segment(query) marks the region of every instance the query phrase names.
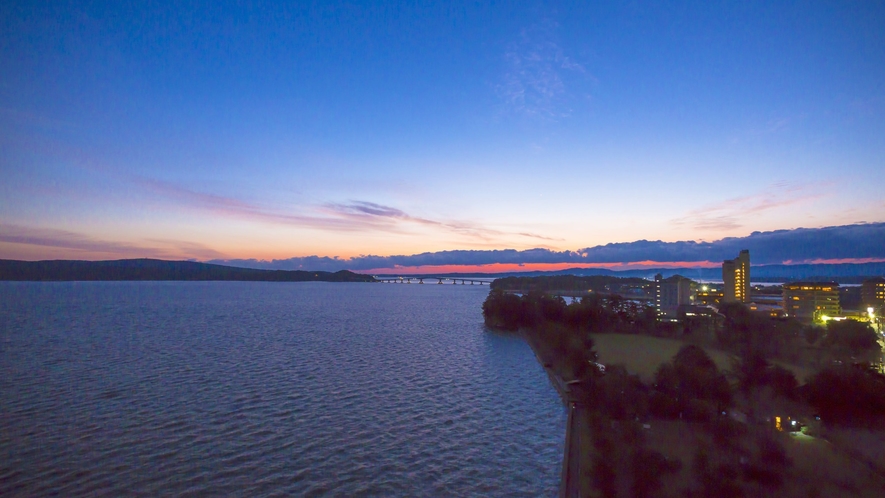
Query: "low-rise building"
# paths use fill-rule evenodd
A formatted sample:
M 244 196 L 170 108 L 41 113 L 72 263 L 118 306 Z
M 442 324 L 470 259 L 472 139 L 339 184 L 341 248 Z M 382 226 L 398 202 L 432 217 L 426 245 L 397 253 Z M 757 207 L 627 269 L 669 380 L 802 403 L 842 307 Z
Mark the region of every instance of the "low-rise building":
M 870 279 L 864 281 L 861 286 L 861 300 L 864 308 L 871 307 L 875 309 L 879 309 L 885 305 L 885 278 L 879 277 Z
M 679 307 L 677 312 L 680 320 L 683 324 L 683 332 L 691 334 L 698 337 L 703 336 L 713 338 L 717 329 L 722 327 L 724 323 L 725 317 L 717 312 L 717 310 L 710 306 L 690 305 L 684 305 Z
M 754 302 L 748 304 L 748 308 L 752 311 L 772 318 L 779 318 L 784 316 L 784 308 L 778 303 L 758 303 L 754 301 Z
M 783 308 L 785 315 L 807 323 L 824 321 L 825 317 L 838 316 L 841 311 L 839 296 L 839 284 L 835 282 L 791 282 L 783 285 Z
M 696 285 L 694 281 L 679 275 L 675 275 L 664 279 L 660 273 L 655 276 L 655 290 L 654 301 L 657 314 L 659 320 L 669 320 L 674 321 L 678 319 L 680 315 L 680 306 L 688 306 L 694 304 Z
M 724 296 L 723 287 L 721 284 L 704 283 L 697 286 L 696 299 L 696 303 L 701 305 L 712 306 L 720 304 Z

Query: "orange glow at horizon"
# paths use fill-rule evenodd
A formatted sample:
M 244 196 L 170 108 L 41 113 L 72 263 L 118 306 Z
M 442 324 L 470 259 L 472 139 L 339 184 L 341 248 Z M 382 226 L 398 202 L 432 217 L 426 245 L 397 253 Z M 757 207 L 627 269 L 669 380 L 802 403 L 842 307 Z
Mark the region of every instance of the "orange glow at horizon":
M 626 263 L 528 263 L 523 264 L 509 263 L 498 263 L 482 265 L 433 265 L 409 267 L 381 268 L 366 270 L 357 270 L 358 273 L 383 275 L 400 274 L 458 273 L 497 273 L 539 271 L 555 271 L 580 268 L 598 268 L 614 270 L 627 270 L 649 268 L 681 268 L 685 267 L 698 268 L 713 268 L 721 266 L 721 263 L 706 261 L 682 262 L 669 262 L 642 261 Z

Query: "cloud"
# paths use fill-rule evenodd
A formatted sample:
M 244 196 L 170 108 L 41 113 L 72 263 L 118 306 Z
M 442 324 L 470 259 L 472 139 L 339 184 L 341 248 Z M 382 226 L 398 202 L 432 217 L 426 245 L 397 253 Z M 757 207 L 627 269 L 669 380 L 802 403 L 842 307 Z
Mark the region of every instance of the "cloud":
M 705 231 L 726 231 L 738 229 L 744 226 L 745 220 L 757 218 L 762 213 L 773 211 L 818 199 L 827 195 L 819 190 L 821 186 L 816 184 L 802 185 L 791 185 L 784 183 L 776 183 L 762 192 L 752 195 L 733 198 L 691 210 L 685 216 L 670 220 L 671 224 L 679 226 L 689 226 L 694 229 Z
M 267 261 L 251 260 L 217 260 L 212 262 L 257 268 L 328 270 L 335 271 L 343 269 L 360 270 L 425 266 L 513 264 L 517 265 L 570 263 L 578 265 L 583 264 L 652 263 L 696 262 L 700 267 L 735 257 L 743 249 L 750 249 L 753 264 L 803 263 L 821 260 L 859 261 L 885 259 L 885 223 L 866 223 L 851 225 L 808 229 L 804 228 L 753 233 L 745 237 L 731 237 L 711 242 L 680 241 L 670 242 L 641 240 L 627 243 L 614 243 L 585 248 L 574 251 L 559 251 L 546 249 L 512 250 L 461 250 L 430 252 L 412 255 L 377 256 L 368 255 L 345 259 L 314 256 Z
M 457 220 L 435 220 L 411 215 L 400 209 L 367 201 L 356 200 L 345 203 L 329 203 L 319 206 L 310 206 L 306 208 L 311 214 L 296 214 L 277 211 L 238 199 L 209 193 L 197 192 L 168 182 L 143 178 L 134 178 L 135 183 L 155 194 L 170 198 L 188 206 L 220 215 L 313 229 L 336 231 L 382 231 L 396 233 L 408 232 L 411 227 L 422 226 L 449 232 L 463 236 L 488 242 L 500 241 L 505 238 L 520 237 L 551 241 L 560 240 L 528 232 L 511 232 L 494 229 L 470 222 Z
M 885 222 L 808 229 L 804 228 L 753 233 L 745 237 L 731 237 L 711 242 L 680 241 L 670 242 L 641 240 L 632 242 L 607 244 L 570 251 L 559 251 L 539 248 L 526 250 L 454 250 L 390 256 L 366 255 L 347 259 L 323 256 L 310 256 L 266 261 L 251 259 L 227 259 L 223 254 L 199 244 L 172 240 L 146 240 L 139 244 L 104 240 L 69 231 L 0 223 L 0 242 L 69 250 L 86 259 L 101 257 L 127 258 L 150 257 L 165 259 L 195 259 L 234 266 L 268 269 L 296 269 L 338 271 L 344 269 L 363 271 L 372 269 L 485 265 L 491 269 L 505 265 L 546 265 L 569 264 L 579 267 L 639 264 L 646 266 L 675 264 L 705 266 L 735 257 L 741 249 L 750 249 L 753 264 L 763 264 L 839 262 L 871 262 L 885 260 Z M 390 210 L 378 209 L 382 215 L 398 216 Z
M 374 203 L 362 201 L 356 201 L 347 205 L 332 205 L 332 207 L 339 210 L 344 213 L 354 213 L 374 216 L 394 218 L 405 219 L 412 219 L 406 213 L 398 209 Z
M 348 204 L 330 204 L 326 206 L 329 211 L 341 216 L 356 220 L 372 220 L 377 223 L 384 223 L 378 220 L 394 220 L 443 229 L 455 233 L 485 240 L 492 240 L 508 236 L 515 236 L 552 241 L 556 239 L 528 232 L 510 232 L 493 229 L 469 222 L 448 220 L 440 221 L 410 215 L 399 209 L 374 203 L 362 201 L 354 201 Z
M 224 258 L 224 254 L 200 244 L 190 242 L 170 240 L 148 240 L 156 245 L 139 245 L 98 239 L 74 232 L 63 230 L 32 227 L 10 224 L 0 224 L 0 242 L 72 250 L 90 259 L 97 255 L 109 255 L 120 258 L 142 258 L 146 257 L 166 259 L 183 259 L 192 258 L 203 259 Z
M 568 92 L 566 81 L 566 74 L 585 74 L 586 70 L 582 65 L 565 55 L 564 51 L 556 41 L 556 33 L 558 24 L 550 20 L 545 20 L 520 31 L 519 39 L 509 45 L 504 55 L 506 66 L 502 81 L 496 88 L 498 94 L 513 112 L 530 116 L 552 119 L 563 117 L 569 114 L 566 99 Z
M 167 182 L 152 179 L 136 178 L 134 182 L 152 193 L 169 198 L 196 209 L 204 210 L 214 214 L 265 222 L 328 230 L 348 231 L 385 228 L 377 224 L 368 227 L 365 219 L 361 221 L 339 217 L 320 216 L 285 213 L 268 209 L 258 205 L 249 203 L 239 199 L 208 193 L 198 192 Z

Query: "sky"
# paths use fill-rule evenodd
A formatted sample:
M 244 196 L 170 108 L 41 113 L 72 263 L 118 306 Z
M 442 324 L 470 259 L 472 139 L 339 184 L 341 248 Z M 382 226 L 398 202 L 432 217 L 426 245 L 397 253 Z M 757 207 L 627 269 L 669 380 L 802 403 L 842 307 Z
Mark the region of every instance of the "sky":
M 721 241 L 751 241 L 754 233 L 794 234 L 795 252 L 757 248 L 756 261 L 885 260 L 882 230 L 885 215 L 885 6 L 882 2 L 345 2 L 5 2 L 0 14 L 0 259 L 113 259 L 143 257 L 239 263 L 281 268 L 386 270 L 455 266 L 643 264 L 684 261 L 654 247 L 734 247 Z M 827 227 L 840 227 L 871 244 L 835 250 Z M 725 251 L 681 253 L 692 264 L 713 264 Z M 599 256 L 598 247 L 618 248 L 617 255 Z

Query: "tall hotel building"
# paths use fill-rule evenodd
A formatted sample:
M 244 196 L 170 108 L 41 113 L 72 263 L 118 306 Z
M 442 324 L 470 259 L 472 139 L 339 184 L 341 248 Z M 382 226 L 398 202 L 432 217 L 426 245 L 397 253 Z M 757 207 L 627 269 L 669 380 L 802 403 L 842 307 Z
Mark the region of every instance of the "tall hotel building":
M 746 303 L 750 302 L 750 258 L 748 250 L 742 250 L 737 258 L 730 260 L 725 260 L 722 265 L 723 291 L 723 302 L 739 302 Z

